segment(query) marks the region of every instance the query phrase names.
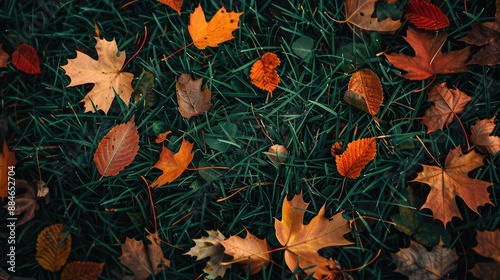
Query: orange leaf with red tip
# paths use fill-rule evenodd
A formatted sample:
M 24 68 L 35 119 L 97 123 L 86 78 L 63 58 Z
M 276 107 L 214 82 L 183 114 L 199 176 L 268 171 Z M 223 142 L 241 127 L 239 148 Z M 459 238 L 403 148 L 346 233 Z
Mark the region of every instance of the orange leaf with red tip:
M 17 49 L 12 55 L 12 64 L 18 69 L 23 72 L 30 74 L 37 74 L 41 73 L 40 66 L 40 62 L 36 50 L 31 46 L 27 44 L 22 44 L 17 47 Z
M 160 2 L 168 6 L 174 10 L 180 15 L 181 15 L 181 9 L 183 2 L 183 0 L 157 0 Z
M 275 68 L 280 64 L 280 60 L 276 54 L 268 52 L 263 55 L 261 59 L 255 62 L 252 67 L 250 73 L 250 77 L 252 84 L 263 90 L 265 90 L 269 92 L 272 97 L 272 93 L 279 83 L 280 79 L 278 74 Z
M 131 120 L 123 124 L 117 125 L 106 134 L 101 141 L 94 155 L 94 161 L 99 172 L 104 177 L 117 175 L 120 172 L 133 161 L 139 150 L 139 135 L 134 120 L 133 116 Z
M 185 170 L 194 157 L 194 153 L 192 153 L 193 144 L 183 139 L 181 146 L 178 152 L 174 154 L 163 145 L 159 160 L 157 162 L 153 167 L 161 170 L 164 172 L 149 186 L 152 188 L 156 188 L 166 184 L 170 183 L 179 177 Z
M 436 30 L 448 27 L 450 23 L 448 19 L 441 9 L 434 5 L 423 1 L 414 0 L 408 3 L 405 9 L 405 18 L 412 23 L 419 29 L 432 30 Z
M 361 172 L 366 166 L 369 162 L 375 158 L 376 154 L 376 142 L 375 138 L 364 138 L 352 142 L 347 145 L 347 149 L 339 156 L 335 157 L 338 172 L 342 175 L 350 179 L 356 179 L 360 176 Z

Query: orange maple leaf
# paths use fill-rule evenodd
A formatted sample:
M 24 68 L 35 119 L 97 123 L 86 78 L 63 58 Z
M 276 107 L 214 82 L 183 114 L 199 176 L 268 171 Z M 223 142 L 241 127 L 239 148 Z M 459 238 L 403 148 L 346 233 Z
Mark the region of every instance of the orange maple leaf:
M 428 129 L 427 133 L 430 133 L 439 129 L 442 130 L 445 125 L 449 125 L 455 116 L 459 113 L 463 112 L 466 106 L 472 99 L 472 98 L 461 91 L 457 89 L 450 89 L 447 87 L 445 82 L 433 87 L 428 95 L 428 100 L 434 102 L 435 105 L 426 110 L 422 122 Z
M 234 12 L 227 12 L 224 7 L 221 7 L 208 23 L 200 4 L 198 6 L 190 16 L 190 23 L 188 26 L 188 30 L 195 46 L 200 49 L 204 49 L 207 47 L 217 47 L 219 43 L 225 42 L 234 38 L 232 32 L 238 28 L 239 18 L 243 12 L 238 13 Z
M 109 111 L 111 104 L 115 97 L 115 92 L 123 101 L 128 106 L 133 90 L 132 84 L 133 74 L 120 71 L 125 62 L 126 56 L 125 51 L 119 52 L 115 40 L 109 41 L 102 39 L 96 38 L 96 49 L 99 59 L 95 60 L 89 56 L 81 52 L 77 51 L 77 55 L 75 59 L 68 59 L 68 63 L 61 67 L 71 79 L 69 87 L 90 83 L 94 84 L 93 89 L 79 102 L 84 102 L 85 112 L 94 112 L 94 105 L 97 110 L 103 110 L 105 114 Z
M 242 264 L 245 271 L 250 263 L 250 273 L 254 274 L 262 270 L 263 265 L 265 268 L 270 261 L 269 246 L 265 239 L 260 239 L 258 238 L 247 230 L 247 234 L 245 238 L 242 238 L 238 236 L 232 236 L 226 240 L 220 242 L 225 249 L 224 253 L 233 257 L 234 259 L 226 263 L 238 263 Z
M 447 74 L 461 72 L 466 72 L 468 69 L 466 62 L 470 52 L 470 46 L 460 50 L 442 54 L 441 50 L 447 38 L 447 32 L 441 32 L 436 36 L 434 32 L 426 31 L 418 31 L 412 28 L 408 28 L 407 35 L 404 39 L 409 43 L 415 52 L 415 56 L 411 56 L 401 53 L 385 54 L 390 63 L 392 63 L 394 67 L 402 69 L 408 73 L 400 75 L 409 80 L 423 80 L 438 74 Z
M 500 229 L 492 232 L 488 231 L 481 232 L 477 230 L 477 245 L 472 249 L 477 253 L 485 257 L 492 258 L 495 262 L 476 263 L 474 267 L 470 271 L 474 276 L 484 280 L 495 280 L 500 279 Z
M 361 172 L 369 162 L 375 158 L 376 154 L 376 142 L 375 138 L 362 138 L 354 141 L 348 144 L 346 150 L 340 155 L 335 157 L 338 172 L 342 175 L 350 179 L 356 179 L 360 176 Z
M 250 74 L 251 82 L 260 89 L 268 91 L 272 97 L 272 93 L 279 83 L 280 79 L 278 74 L 275 68 L 280 64 L 280 60 L 276 54 L 270 52 L 266 52 L 261 58 L 254 63 L 251 69 Z
M 455 199 L 456 196 L 460 196 L 467 206 L 472 210 L 477 213 L 477 207 L 491 203 L 487 189 L 492 183 L 468 177 L 468 173 L 474 169 L 483 165 L 483 155 L 472 151 L 465 155 L 462 154 L 461 146 L 458 146 L 450 151 L 446 158 L 444 168 L 435 166 L 423 165 L 423 171 L 418 173 L 418 176 L 410 182 L 420 182 L 429 185 L 431 189 L 426 201 L 421 208 L 427 208 L 432 210 L 434 219 L 438 219 L 446 225 L 454 217 L 462 218 Z
M 348 221 L 344 220 L 341 211 L 330 218 L 325 218 L 325 204 L 320 210 L 318 214 L 306 225 L 303 224 L 304 215 L 309 203 L 303 202 L 302 193 L 298 194 L 290 201 L 284 198 L 282 209 L 282 220 L 275 219 L 276 236 L 281 245 L 285 246 L 286 251 L 284 252 L 285 261 L 290 270 L 295 271 L 299 267 L 304 269 L 307 274 L 314 274 L 314 279 L 322 279 L 322 275 L 328 275 L 331 269 L 335 267 L 335 262 L 331 259 L 326 259 L 317 252 L 322 248 L 333 246 L 341 246 L 353 244 L 342 236 L 350 231 Z
M 183 139 L 181 146 L 178 152 L 174 154 L 163 145 L 159 160 L 153 167 L 161 170 L 164 172 L 149 186 L 152 188 L 156 188 L 169 183 L 173 181 L 179 177 L 185 170 L 194 157 L 194 153 L 192 153 L 193 144 Z
M 10 152 L 7 145 L 5 141 L 3 143 L 2 154 L 0 154 L 0 200 L 8 196 L 9 181 L 9 177 L 14 178 L 14 176 L 9 176 L 9 170 L 11 174 L 15 174 L 15 166 L 17 162 L 14 152 Z M 11 185 L 13 182 L 11 180 Z
M 470 127 L 471 133 L 471 139 L 474 144 L 477 145 L 480 150 L 489 152 L 490 154 L 494 155 L 500 151 L 500 137 L 496 136 L 489 136 L 493 131 L 495 126 L 494 122 L 495 116 L 489 119 L 477 120 L 475 124 Z

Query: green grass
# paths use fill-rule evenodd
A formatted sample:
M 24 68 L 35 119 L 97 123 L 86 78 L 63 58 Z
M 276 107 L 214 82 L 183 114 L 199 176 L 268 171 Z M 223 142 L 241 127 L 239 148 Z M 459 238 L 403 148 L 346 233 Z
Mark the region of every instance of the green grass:
M 408 185 L 420 199 L 426 197 L 430 187 L 419 183 L 409 183 L 422 169 L 419 164 L 434 164 L 431 155 L 442 163 L 449 150 L 459 145 L 466 149 L 465 137 L 456 119 L 444 130 L 428 134 L 419 119 L 431 104 L 427 100 L 428 87 L 421 92 L 413 92 L 428 86 L 430 80 L 414 82 L 403 79 L 384 57 L 375 53 L 385 50 L 413 52 L 402 38 L 407 24 L 395 34 L 381 36 L 381 50 L 371 48 L 369 34 L 356 35 L 349 26 L 330 20 L 344 18 L 342 1 L 233 1 L 183 1 L 182 16 L 156 1 L 138 1 L 125 8 L 111 1 L 0 1 L 1 41 L 8 54 L 25 41 L 36 48 L 42 64 L 42 74 L 24 75 L 11 65 L 1 69 L 0 85 L 2 101 L 1 135 L 15 152 L 18 162 L 16 169 L 17 179 L 42 180 L 50 187 L 50 203 L 41 202 L 35 219 L 17 229 L 16 275 L 45 279 L 58 279 L 59 275 L 42 269 L 35 260 L 36 238 L 43 227 L 62 222 L 73 236 L 73 248 L 68 261 L 105 262 L 102 279 L 119 279 L 128 271 L 118 260 L 125 237 L 142 238 L 157 225 L 160 238 L 173 246 L 163 246 L 165 257 L 171 260 L 171 267 L 151 279 L 197 279 L 206 263 L 184 255 L 194 243 L 192 239 L 206 235 L 205 230 L 219 229 L 225 236 L 243 235 L 245 228 L 260 238 L 266 238 L 272 248 L 281 247 L 274 234 L 274 218 L 281 218 L 282 200 L 303 190 L 311 205 L 306 216 L 307 222 L 326 203 L 328 216 L 345 210 L 345 218 L 356 221 L 356 226 L 347 238 L 356 243 L 351 246 L 327 248 L 320 252 L 335 259 L 346 269 L 364 267 L 349 273 L 356 279 L 395 279 L 402 276 L 396 272 L 390 254 L 409 245 L 410 238 L 392 225 L 390 217 L 399 213 L 400 202 Z M 95 57 L 95 24 L 103 38 L 117 40 L 119 50 L 125 50 L 128 58 L 138 50 L 146 26 L 149 33 L 144 47 L 125 69 L 138 78 L 144 69 L 154 74 L 157 103 L 151 108 L 115 101 L 109 113 L 85 113 L 80 101 L 93 86 L 66 87 L 70 80 L 60 66 L 75 57 L 77 48 Z M 473 98 L 465 111 L 458 116 L 466 129 L 477 120 L 498 115 L 500 106 L 500 67 L 473 66 L 467 73 L 437 76 L 434 84 L 446 82 L 457 87 Z M 140 150 L 133 163 L 118 175 L 101 179 L 93 161 L 93 155 L 102 137 L 115 125 L 125 121 L 134 115 L 140 135 Z M 500 209 L 490 205 L 478 208 L 480 215 L 474 213 L 459 199 L 458 204 L 464 220 L 455 219 L 446 229 L 451 235 L 450 244 L 461 258 L 455 276 L 463 280 L 479 256 L 470 249 L 475 245 L 475 230 L 495 230 L 500 226 Z M 191 46 L 164 61 L 160 60 L 192 42 L 187 29 L 189 15 L 199 2 L 209 18 L 223 5 L 229 11 L 244 12 L 234 39 L 203 51 Z M 151 168 L 157 161 L 162 146 L 153 142 L 157 131 L 173 130 L 166 147 L 176 152 L 183 137 L 194 144 L 195 158 L 189 167 L 224 166 L 230 169 L 189 170 L 172 183 L 152 191 L 153 206 L 141 175 L 151 184 L 162 172 Z M 380 123 L 344 102 L 343 96 L 352 73 L 359 66 L 371 68 L 381 78 L 385 100 L 379 112 Z M 346 180 L 338 174 L 330 149 L 332 143 L 342 141 L 345 145 L 355 139 L 378 136 L 376 157 L 357 180 Z M 470 0 L 464 13 L 464 1 L 435 1 L 452 21 L 448 31 L 452 43 L 443 46 L 444 51 L 462 48 L 464 44 L 454 40 L 466 35 L 472 22 L 493 21 L 494 1 Z M 207 114 L 186 120 L 178 114 L 174 80 L 182 73 L 188 73 L 206 83 L 212 92 L 213 107 Z M 277 70 L 282 80 L 272 97 L 250 84 L 249 68 L 264 52 L 275 52 L 282 61 Z M 251 276 L 235 265 L 226 272 L 226 279 L 294 279 L 284 262 L 282 250 L 272 254 L 273 262 L 262 272 Z M 491 201 L 499 206 L 499 155 L 487 155 L 484 166 L 470 175 L 493 183 L 489 190 Z M 315 41 L 312 57 L 308 62 L 293 52 L 292 43 L 306 34 Z M 284 144 L 290 153 L 286 163 L 277 167 L 264 154 L 272 144 Z M 225 140 L 230 149 L 219 151 L 208 146 L 204 138 L 209 136 Z M 216 127 L 223 122 L 235 123 L 238 129 L 234 135 L 227 135 Z M 0 263 L 5 266 L 6 246 L 0 246 Z M 432 222 L 432 212 L 423 209 L 419 213 Z M 343 56 L 342 46 L 351 51 L 355 57 Z M 246 187 L 237 194 L 221 202 L 216 201 Z M 6 220 L 7 212 L 1 209 L 1 221 Z M 1 240 L 7 236 L 2 227 Z M 497 125 L 493 134 L 500 135 Z

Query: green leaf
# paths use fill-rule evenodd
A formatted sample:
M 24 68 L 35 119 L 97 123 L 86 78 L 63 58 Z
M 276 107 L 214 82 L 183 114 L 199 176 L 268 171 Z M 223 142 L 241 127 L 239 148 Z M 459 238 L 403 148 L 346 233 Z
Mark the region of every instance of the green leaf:
M 311 37 L 305 36 L 303 36 L 294 41 L 291 47 L 292 47 L 293 52 L 303 59 L 307 64 L 311 59 L 314 46 L 314 41 Z
M 154 76 L 151 72 L 143 70 L 143 71 L 138 81 L 137 81 L 133 97 L 133 99 L 136 104 L 143 99 L 143 106 L 146 108 L 150 108 L 156 104 L 158 100 L 156 93 L 153 90 L 155 80 Z

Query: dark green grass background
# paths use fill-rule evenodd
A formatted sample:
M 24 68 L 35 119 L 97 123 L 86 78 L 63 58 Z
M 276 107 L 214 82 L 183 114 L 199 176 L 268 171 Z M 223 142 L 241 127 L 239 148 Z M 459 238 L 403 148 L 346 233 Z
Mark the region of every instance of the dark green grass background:
M 390 254 L 409 245 L 410 238 L 393 227 L 390 216 L 399 213 L 399 201 L 409 185 L 421 199 L 426 197 L 430 187 L 419 183 L 408 183 L 421 169 L 420 164 L 435 164 L 422 145 L 442 164 L 449 150 L 459 145 L 466 149 L 465 135 L 456 119 L 444 130 L 428 134 L 418 119 L 432 104 L 426 100 L 430 86 L 421 92 L 413 92 L 427 86 L 431 81 L 413 82 L 401 78 L 379 51 L 394 50 L 411 54 L 412 50 L 402 38 L 408 24 L 393 35 L 381 35 L 378 51 L 367 34 L 357 36 L 347 24 L 335 23 L 324 14 L 337 19 L 344 19 L 342 1 L 185 1 L 181 17 L 171 9 L 155 1 L 140 1 L 123 9 L 121 1 L 0 1 L 0 40 L 9 54 L 21 43 L 30 43 L 40 55 L 42 74 L 25 75 L 9 64 L 7 69 L 0 69 L 2 136 L 15 151 L 18 161 L 16 172 L 17 179 L 42 180 L 50 187 L 50 203 L 41 202 L 35 219 L 17 229 L 16 275 L 55 280 L 59 274 L 45 271 L 35 261 L 35 239 L 44 227 L 62 222 L 73 236 L 72 251 L 68 261 L 105 262 L 102 279 L 120 279 L 128 271 L 118 260 L 125 237 L 141 239 L 157 224 L 159 236 L 174 247 L 163 246 L 165 257 L 171 260 L 171 266 L 152 279 L 196 279 L 206 263 L 184 255 L 207 230 L 218 229 L 226 236 L 243 235 L 245 228 L 260 238 L 266 238 L 273 249 L 280 246 L 274 235 L 274 217 L 281 219 L 281 204 L 286 195 L 303 191 L 310 204 L 306 222 L 326 203 L 328 216 L 344 209 L 346 219 L 356 219 L 356 227 L 349 237 L 356 245 L 323 249 L 322 254 L 336 258 L 345 269 L 360 267 L 374 259 L 371 264 L 350 274 L 357 279 L 394 279 L 402 276 L 396 273 Z M 95 23 L 104 39 L 117 41 L 119 50 L 125 50 L 128 58 L 137 51 L 147 26 L 148 34 L 145 46 L 125 70 L 139 77 L 143 69 L 154 73 L 158 103 L 151 108 L 116 101 L 106 116 L 102 112 L 85 114 L 81 100 L 93 85 L 66 88 L 69 79 L 60 67 L 80 49 L 95 58 Z M 437 76 L 434 84 L 445 82 L 472 96 L 472 100 L 459 118 L 467 130 L 477 120 L 497 116 L 500 106 L 499 67 L 474 66 L 466 73 Z M 101 139 L 114 125 L 127 121 L 134 114 L 140 136 L 140 150 L 132 164 L 116 176 L 101 179 L 93 162 L 93 155 Z M 479 216 L 457 198 L 464 220 L 454 219 L 447 229 L 451 235 L 449 244 L 461 258 L 455 276 L 463 280 L 478 257 L 471 249 L 475 244 L 475 230 L 494 230 L 500 226 L 500 209 L 490 205 L 479 208 Z M 202 51 L 192 46 L 164 61 L 160 60 L 192 42 L 187 29 L 190 13 L 200 2 L 208 19 L 223 5 L 229 11 L 243 12 L 235 39 Z M 150 169 L 158 159 L 161 146 L 153 142 L 157 131 L 172 130 L 167 147 L 176 152 L 183 137 L 194 144 L 195 159 L 189 167 L 228 166 L 228 170 L 187 171 L 171 184 L 152 191 L 153 206 L 141 175 L 150 183 L 162 172 Z M 338 173 L 329 147 L 336 141 L 348 143 L 361 137 L 386 136 L 377 141 L 378 155 L 366 168 L 358 180 L 347 180 L 339 200 L 343 179 Z M 462 1 L 434 1 L 450 19 L 449 40 L 442 51 L 462 48 L 466 45 L 455 40 L 465 36 L 473 22 L 493 21 L 495 1 L 473 1 Z M 368 67 L 380 77 L 384 90 L 385 100 L 379 112 L 380 123 L 342 100 L 352 73 L 359 67 Z M 182 73 L 189 73 L 195 78 L 202 78 L 212 92 L 213 107 L 207 114 L 186 120 L 178 114 L 174 80 Z M 249 83 L 249 69 L 264 52 L 274 52 L 281 58 L 281 65 L 277 68 L 281 81 L 272 98 Z M 286 268 L 282 251 L 271 254 L 274 261 L 261 273 L 251 276 L 235 265 L 226 274 L 226 279 L 293 279 L 293 274 Z M 498 171 L 500 157 L 487 155 L 483 166 L 470 175 L 491 182 L 490 197 L 495 206 L 499 204 Z M 292 43 L 306 34 L 315 41 L 311 59 L 303 60 L 292 51 Z M 284 165 L 276 166 L 264 154 L 273 143 L 287 146 L 290 155 Z M 218 151 L 206 145 L 206 136 L 229 142 L 225 151 Z M 0 238 L 0 264 L 6 269 L 6 232 L 3 226 Z M 237 124 L 237 132 L 227 134 L 217 126 L 227 122 Z M 238 194 L 221 202 L 215 201 L 245 186 Z M 432 212 L 425 210 L 418 214 L 432 221 Z M 342 46 L 356 55 L 343 55 Z M 1 209 L 1 220 L 6 220 L 7 212 Z M 152 206 L 156 209 L 157 219 L 153 218 Z M 493 134 L 499 135 L 498 124 Z

